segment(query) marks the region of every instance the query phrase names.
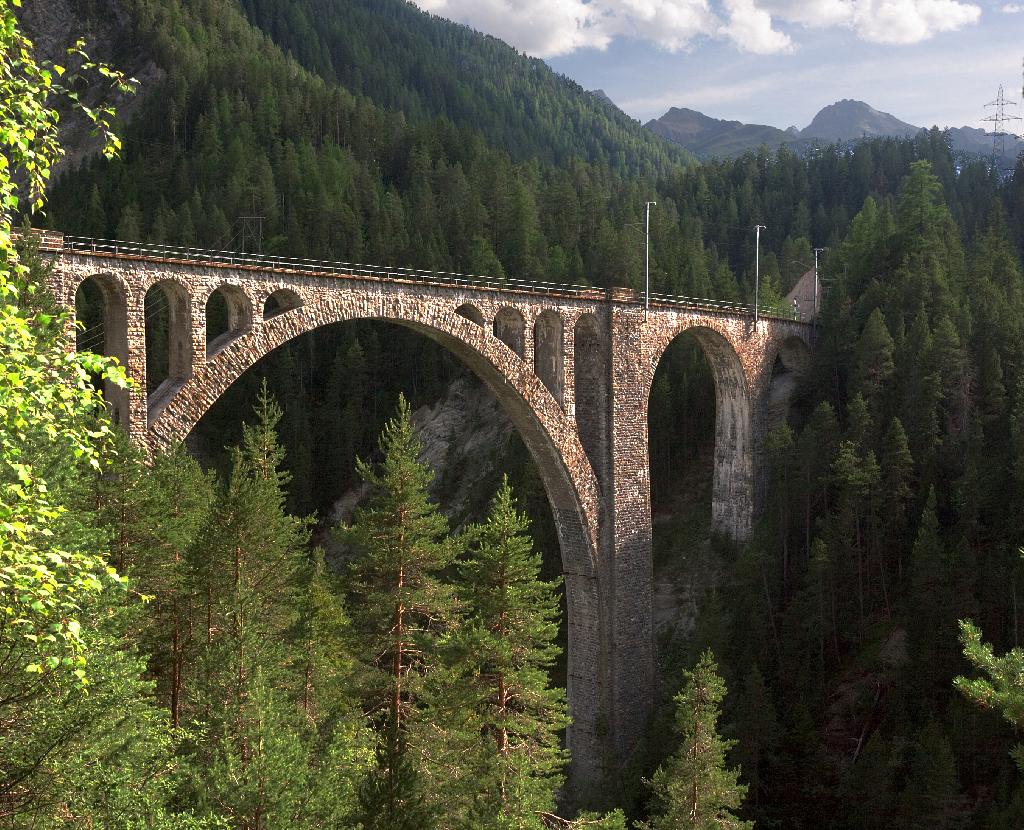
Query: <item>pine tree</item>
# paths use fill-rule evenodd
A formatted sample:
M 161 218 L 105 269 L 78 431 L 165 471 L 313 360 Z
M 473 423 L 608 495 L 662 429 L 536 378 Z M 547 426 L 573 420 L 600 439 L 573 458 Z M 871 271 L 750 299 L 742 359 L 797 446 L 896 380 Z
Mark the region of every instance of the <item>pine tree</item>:
M 1017 647 L 998 657 L 991 644 L 983 642 L 981 630 L 969 620 L 961 620 L 959 624 L 961 641 L 964 656 L 973 667 L 985 675 L 978 678 L 956 677 L 953 682 L 957 690 L 976 705 L 984 709 L 997 710 L 1017 731 L 1024 728 L 1024 649 Z M 1024 743 L 1017 743 L 1011 754 L 1020 769 L 1024 774 Z
M 894 359 L 894 344 L 881 310 L 876 308 L 870 314 L 855 348 L 849 386 L 852 391 L 862 393 L 870 404 L 873 416 L 877 419 L 879 413 L 884 405 L 884 397 L 895 368 Z
M 554 583 L 540 581 L 541 558 L 527 535 L 530 521 L 518 511 L 507 476 L 492 502 L 486 522 L 467 529 L 468 558 L 459 565 L 459 590 L 467 619 L 446 645 L 455 653 L 454 670 L 442 687 L 433 689 L 434 700 L 453 702 L 461 711 L 451 713 L 462 738 L 455 746 L 467 742 L 462 763 L 451 763 L 449 768 L 461 766 L 467 779 L 462 785 L 467 797 L 460 825 L 469 828 L 541 827 L 539 813 L 551 811 L 567 755 L 560 747 L 559 733 L 567 724 L 564 690 L 550 688 L 549 672 L 560 650 L 555 644 L 558 630 L 559 603 Z M 437 786 L 445 787 L 444 765 L 436 774 Z
M 914 468 L 908 445 L 907 435 L 899 418 L 894 416 L 883 440 L 880 458 L 882 476 L 879 495 L 881 506 L 883 544 L 889 552 L 895 552 L 897 581 L 902 582 L 903 574 L 903 554 L 907 521 L 906 516 L 907 503 L 913 494 L 910 485 L 913 480 Z
M 652 830 L 710 830 L 724 828 L 752 830 L 753 823 L 739 819 L 735 815 L 747 792 L 747 786 L 738 783 L 739 770 L 725 767 L 725 754 L 735 743 L 720 737 L 717 731 L 720 706 L 726 691 L 713 654 L 707 650 L 700 658 L 694 670 L 684 672 L 684 687 L 676 697 L 676 724 L 682 740 L 678 751 L 655 772 L 651 783 L 659 808 L 648 826 Z
M 121 240 L 134 241 L 140 240 L 142 236 L 141 227 L 141 223 L 142 219 L 140 210 L 135 203 L 130 203 L 124 207 L 121 213 L 120 219 L 115 230 L 116 238 Z
M 955 620 L 953 582 L 951 559 L 940 534 L 935 490 L 931 487 L 920 521 L 911 554 L 907 628 L 910 636 L 913 669 L 910 679 L 920 695 L 931 695 L 948 683 L 953 672 L 949 670 L 952 660 L 943 645 L 955 636 Z
M 352 649 L 350 623 L 342 599 L 339 579 L 327 569 L 322 550 L 316 549 L 300 580 L 297 625 L 289 635 L 291 670 L 288 683 L 290 700 L 312 731 L 308 733 L 311 765 L 316 772 L 310 810 L 324 822 L 321 826 L 335 826 L 350 821 L 357 808 L 359 787 L 374 762 L 374 736 L 366 723 L 356 695 L 355 660 Z
M 839 431 L 834 409 L 829 403 L 823 402 L 816 407 L 807 424 L 801 432 L 797 444 L 797 450 L 803 500 L 803 531 L 805 557 L 810 558 L 813 525 L 812 516 L 827 505 L 827 488 L 830 470 L 834 460 L 837 437 Z
M 773 705 L 762 674 L 755 665 L 748 672 L 744 679 L 737 710 L 736 734 L 738 739 L 730 756 L 738 763 L 750 788 L 750 800 L 756 808 L 761 804 L 764 784 L 762 773 L 776 751 L 781 732 Z
M 200 607 L 196 622 L 202 634 L 197 675 L 189 699 L 190 715 L 203 735 L 188 763 L 194 802 L 212 814 L 227 815 L 242 830 L 306 822 L 328 826 L 349 821 L 354 810 L 357 785 L 369 760 L 368 743 L 350 716 L 346 728 L 334 734 L 328 715 L 346 721 L 344 700 L 312 699 L 318 691 L 327 692 L 331 684 L 330 669 L 315 653 L 306 655 L 324 675 L 307 676 L 308 665 L 288 659 L 293 648 L 308 646 L 302 634 L 321 625 L 301 615 L 315 613 L 303 599 L 303 580 L 308 571 L 308 522 L 289 515 L 285 509 L 288 474 L 283 470 L 284 453 L 275 432 L 283 414 L 264 386 L 257 400 L 256 423 L 244 427 L 241 447 L 233 451 L 231 475 L 211 514 L 209 524 L 190 553 L 192 580 Z M 330 759 L 348 758 L 343 775 L 324 766 Z M 333 790 L 321 791 L 317 781 L 325 775 L 333 779 Z M 313 703 L 328 704 L 328 713 L 318 712 Z M 347 735 L 348 747 L 338 745 L 337 735 Z M 335 655 L 343 667 L 346 655 Z
M 376 770 L 361 792 L 363 818 L 368 827 L 429 826 L 430 813 L 413 807 L 422 803 L 421 766 L 413 760 L 409 743 L 411 728 L 417 721 L 424 678 L 434 665 L 438 651 L 437 642 L 454 610 L 455 602 L 451 589 L 440 580 L 440 572 L 452 562 L 456 549 L 447 539 L 447 521 L 428 497 L 428 488 L 434 473 L 418 459 L 420 445 L 413 428 L 408 402 L 400 395 L 397 413 L 384 427 L 378 444 L 383 459 L 375 466 L 359 460 L 359 475 L 375 490 L 370 502 L 356 511 L 351 526 L 343 530 L 343 538 L 362 554 L 351 565 L 348 583 L 354 627 L 354 639 L 366 671 L 365 706 L 380 733 Z
M 339 348 L 332 365 L 326 393 L 330 421 L 324 425 L 323 442 L 324 462 L 328 491 L 327 496 L 333 501 L 351 484 L 358 450 L 364 445 L 368 430 L 366 426 L 369 397 L 368 366 L 365 353 L 358 337 L 346 347 Z
M 957 825 L 954 809 L 958 787 L 955 761 L 950 740 L 939 723 L 930 720 L 918 734 L 901 800 L 900 811 L 902 819 L 899 826 L 912 830 L 943 830 Z
M 156 456 L 147 471 L 137 454 L 126 447 L 112 470 L 98 480 L 98 504 L 103 523 L 114 531 L 112 558 L 120 562 L 140 592 L 151 597 L 139 637 L 149 658 L 160 701 L 169 708 L 172 726 L 180 726 L 185 683 L 195 677 L 193 664 L 198 643 L 193 636 L 196 629 L 195 608 L 199 598 L 188 574 L 189 553 L 208 520 L 215 496 L 212 476 L 203 472 L 198 463 L 180 445 Z
M 855 761 L 844 782 L 843 803 L 848 806 L 844 825 L 852 830 L 874 830 L 880 826 L 889 826 L 895 801 L 894 786 L 894 774 L 891 742 L 876 731 L 869 738 L 863 751 Z

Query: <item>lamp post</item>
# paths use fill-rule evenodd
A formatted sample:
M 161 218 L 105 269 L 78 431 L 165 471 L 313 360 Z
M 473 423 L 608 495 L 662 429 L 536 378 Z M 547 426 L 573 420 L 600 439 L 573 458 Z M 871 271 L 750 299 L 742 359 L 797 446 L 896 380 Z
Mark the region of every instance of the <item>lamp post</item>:
M 645 204 L 645 293 L 644 308 L 644 320 L 647 321 L 649 312 L 649 246 L 650 233 L 649 226 L 651 206 L 656 206 L 657 202 L 648 200 Z
M 755 287 L 754 310 L 754 321 L 756 329 L 759 316 L 759 245 L 760 231 L 766 229 L 766 226 L 757 223 L 754 227 L 756 235 L 755 256 Z
M 815 316 L 816 316 L 819 310 L 818 306 L 819 288 L 819 254 L 827 250 L 827 247 L 817 247 L 813 249 L 815 258 L 814 271 L 814 303 L 813 308 Z

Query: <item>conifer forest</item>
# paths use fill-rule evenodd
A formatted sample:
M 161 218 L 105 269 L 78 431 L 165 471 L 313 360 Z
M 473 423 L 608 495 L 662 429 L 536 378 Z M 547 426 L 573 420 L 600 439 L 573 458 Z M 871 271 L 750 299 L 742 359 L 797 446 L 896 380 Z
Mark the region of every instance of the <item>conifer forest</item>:
M 797 830 L 1007 830 L 1024 827 L 1024 155 L 1002 176 L 983 158 L 954 154 L 943 131 L 825 146 L 805 154 L 763 149 L 732 160 L 698 160 L 533 57 L 396 0 L 0 0 L 0 829 L 213 830 L 454 830 L 747 828 Z M 748 542 L 730 542 L 710 530 L 716 386 L 699 342 L 685 334 L 671 345 L 656 373 L 648 421 L 655 580 L 687 607 L 656 628 L 656 706 L 634 756 L 582 803 L 567 785 L 566 606 L 555 521 L 533 461 L 517 434 L 482 460 L 485 484 L 455 505 L 460 467 L 427 462 L 416 417 L 457 383 L 489 395 L 457 357 L 415 331 L 368 320 L 326 326 L 277 348 L 229 388 L 183 444 L 150 459 L 109 419 L 98 388 L 126 377 L 84 334 L 103 315 L 96 292 L 78 290 L 79 331 L 43 288 L 48 258 L 14 229 L 29 225 L 87 237 L 368 263 L 596 287 L 643 289 L 643 210 L 649 200 L 651 292 L 751 304 L 755 289 L 754 225 L 761 223 L 759 302 L 785 314 L 787 295 L 821 250 L 822 306 L 809 365 L 794 390 L 788 414 L 762 441 L 765 499 Z M 146 339 L 167 341 L 167 310 L 146 298 Z M 170 372 L 155 349 L 146 370 L 151 392 Z M 240 237 L 239 217 L 260 216 L 259 240 Z

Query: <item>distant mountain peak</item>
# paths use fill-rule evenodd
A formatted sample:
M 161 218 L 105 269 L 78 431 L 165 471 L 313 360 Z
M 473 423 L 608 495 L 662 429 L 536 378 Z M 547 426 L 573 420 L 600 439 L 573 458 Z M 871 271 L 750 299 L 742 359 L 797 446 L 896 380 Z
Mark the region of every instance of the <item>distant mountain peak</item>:
M 914 136 L 921 128 L 902 121 L 889 113 L 879 111 L 864 102 L 852 99 L 843 99 L 821 109 L 814 117 L 810 124 L 799 133 L 802 138 L 832 141 L 845 141 L 874 136 Z
M 767 125 L 750 125 L 737 121 L 716 119 L 694 110 L 680 107 L 673 107 L 659 118 L 648 122 L 645 126 L 657 134 L 690 150 L 700 156 L 731 157 L 741 155 L 744 151 L 763 145 L 776 146 L 793 138 L 790 134 Z

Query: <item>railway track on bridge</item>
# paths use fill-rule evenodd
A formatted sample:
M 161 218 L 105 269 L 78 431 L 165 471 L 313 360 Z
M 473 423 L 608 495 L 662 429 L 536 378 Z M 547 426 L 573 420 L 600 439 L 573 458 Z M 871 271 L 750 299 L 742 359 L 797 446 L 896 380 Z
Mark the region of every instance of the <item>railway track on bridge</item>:
M 603 288 L 507 278 L 501 279 L 480 275 L 336 261 L 283 257 L 252 253 L 176 246 L 75 236 L 53 231 L 34 231 L 41 250 L 188 265 L 232 268 L 309 276 L 366 279 L 422 284 L 434 287 L 465 288 L 526 293 L 587 300 L 609 300 L 643 305 L 644 292 L 626 288 Z M 682 308 L 732 314 L 754 315 L 754 306 L 710 299 L 652 293 L 648 296 L 651 306 Z M 781 315 L 775 308 L 760 306 L 758 315 L 780 319 L 794 319 L 792 315 Z

